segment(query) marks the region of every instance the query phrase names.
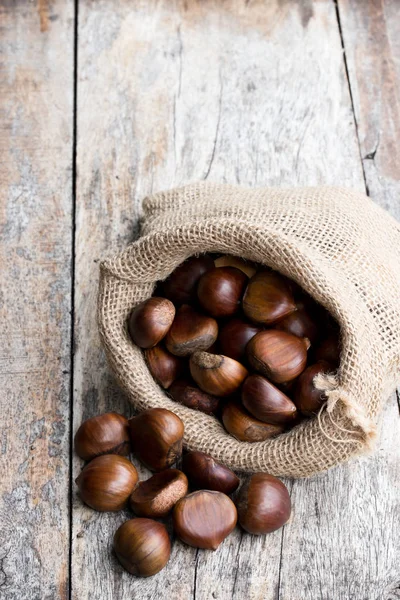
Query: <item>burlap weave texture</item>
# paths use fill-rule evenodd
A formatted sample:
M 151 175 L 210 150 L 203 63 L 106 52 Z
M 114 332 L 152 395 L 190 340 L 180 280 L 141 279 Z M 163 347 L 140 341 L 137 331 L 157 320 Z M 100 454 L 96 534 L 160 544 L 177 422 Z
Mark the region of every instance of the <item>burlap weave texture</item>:
M 119 382 L 138 410 L 159 406 L 173 410 L 185 423 L 185 447 L 208 452 L 231 468 L 246 471 L 264 471 L 281 476 L 304 477 L 327 469 L 371 447 L 375 437 L 383 404 L 399 380 L 400 364 L 400 226 L 395 220 L 362 194 L 342 188 L 265 189 L 246 189 L 224 185 L 197 183 L 145 198 L 142 237 L 117 256 L 102 263 L 98 307 L 99 329 L 109 362 Z M 127 317 L 135 305 L 151 295 L 158 280 L 163 280 L 187 257 L 205 252 L 220 252 L 240 256 L 268 265 L 293 279 L 332 313 L 340 325 L 342 351 L 340 368 L 334 376 L 319 377 L 317 385 L 327 393 L 328 401 L 318 417 L 304 422 L 291 431 L 271 440 L 255 443 L 239 442 L 229 435 L 217 419 L 177 404 L 154 381 L 148 370 L 141 351 L 129 338 L 126 327 Z

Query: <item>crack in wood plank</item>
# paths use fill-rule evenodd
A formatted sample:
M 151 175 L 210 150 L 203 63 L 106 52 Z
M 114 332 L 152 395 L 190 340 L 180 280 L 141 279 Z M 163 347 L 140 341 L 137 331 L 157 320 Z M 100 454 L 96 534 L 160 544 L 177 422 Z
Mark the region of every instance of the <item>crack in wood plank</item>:
M 356 132 L 360 158 L 361 166 L 363 174 L 364 181 L 366 194 L 369 195 L 369 189 L 363 162 L 362 157 L 360 138 L 358 130 L 358 125 L 355 111 L 352 87 L 348 68 L 345 45 L 343 35 L 339 9 L 338 0 L 332 0 L 335 8 L 335 11 L 343 54 L 343 59 L 344 69 L 346 77 L 354 121 L 355 130 Z

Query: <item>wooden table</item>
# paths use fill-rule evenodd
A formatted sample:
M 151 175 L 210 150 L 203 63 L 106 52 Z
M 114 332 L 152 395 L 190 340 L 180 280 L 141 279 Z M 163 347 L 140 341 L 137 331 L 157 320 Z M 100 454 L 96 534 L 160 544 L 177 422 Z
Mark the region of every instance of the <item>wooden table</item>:
M 135 0 L 23 0 L 4 0 L 1 11 L 2 43 L 5 50 L 1 74 L 1 245 L 0 250 L 1 410 L 0 598 L 10 600 L 112 600 L 128 599 L 209 600 L 394 600 L 400 597 L 400 420 L 395 394 L 388 403 L 376 453 L 312 479 L 289 482 L 294 509 L 292 523 L 268 537 L 253 537 L 236 530 L 215 553 L 189 548 L 175 540 L 168 568 L 146 581 L 124 573 L 110 552 L 112 534 L 128 514 L 97 514 L 80 503 L 73 480 L 82 465 L 72 454 L 71 438 L 82 419 L 112 409 L 131 415 L 132 409 L 113 382 L 99 344 L 95 315 L 99 261 L 136 237 L 142 197 L 154 191 L 200 179 L 254 186 L 282 186 L 338 184 L 362 190 L 400 219 L 400 24 L 398 0 Z

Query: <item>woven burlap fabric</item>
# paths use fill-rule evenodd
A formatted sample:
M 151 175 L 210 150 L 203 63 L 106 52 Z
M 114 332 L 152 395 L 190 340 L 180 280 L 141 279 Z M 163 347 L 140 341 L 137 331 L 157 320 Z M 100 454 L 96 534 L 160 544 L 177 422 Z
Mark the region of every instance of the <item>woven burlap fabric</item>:
M 207 452 L 230 467 L 241 471 L 263 471 L 282 476 L 303 477 L 328 469 L 373 446 L 384 402 L 397 383 L 400 367 L 400 225 L 364 195 L 341 188 L 269 189 L 245 189 L 222 185 L 199 183 L 153 195 L 144 201 L 142 237 L 117 256 L 102 263 L 98 307 L 100 333 L 109 362 L 119 382 L 136 408 L 164 407 L 173 411 L 185 422 L 185 447 Z M 247 258 L 267 265 L 290 277 L 330 311 L 341 327 L 341 363 L 337 374 L 318 377 L 318 386 L 327 393 L 328 401 L 318 417 L 304 422 L 289 432 L 264 442 L 253 443 L 239 442 L 229 435 L 217 419 L 175 403 L 155 382 L 149 372 L 140 349 L 133 344 L 128 335 L 126 325 L 128 315 L 134 306 L 151 295 L 158 280 L 163 280 L 187 257 L 205 252 L 221 252 Z

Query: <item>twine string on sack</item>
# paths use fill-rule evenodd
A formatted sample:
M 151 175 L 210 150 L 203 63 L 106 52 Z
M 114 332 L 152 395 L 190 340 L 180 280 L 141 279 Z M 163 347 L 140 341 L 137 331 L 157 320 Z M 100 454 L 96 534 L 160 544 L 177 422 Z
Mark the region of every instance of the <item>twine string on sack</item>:
M 363 422 L 363 416 L 355 409 L 356 403 L 344 390 L 339 388 L 338 377 L 332 373 L 325 374 L 320 372 L 314 379 L 314 384 L 317 389 L 324 393 L 327 398 L 327 400 L 318 413 L 318 421 L 322 432 L 332 441 L 336 443 L 351 443 L 355 442 L 362 443 L 361 439 L 367 431 L 371 437 L 371 442 L 375 441 L 376 428 L 371 426 L 369 422 Z M 337 406 L 338 402 L 342 402 L 347 408 L 347 416 L 352 423 L 357 424 L 358 428 L 352 430 L 342 427 L 338 422 L 333 419 L 333 411 Z M 325 410 L 333 426 L 340 431 L 356 437 L 345 440 L 335 438 L 326 434 L 322 424 L 321 415 Z M 360 429 L 360 423 L 363 423 L 361 430 Z
M 343 432 L 350 433 L 348 434 L 355 435 L 353 434 L 359 435 L 359 432 L 348 430 L 340 427 L 332 418 L 331 414 L 327 411 L 324 405 L 317 414 L 317 416 L 319 427 L 324 436 L 330 441 L 336 444 L 354 444 L 354 442 L 360 442 L 360 440 L 352 438 L 346 439 L 336 438 L 330 435 L 325 429 L 322 423 L 322 414 L 326 411 L 328 415 L 331 422 L 335 428 Z

